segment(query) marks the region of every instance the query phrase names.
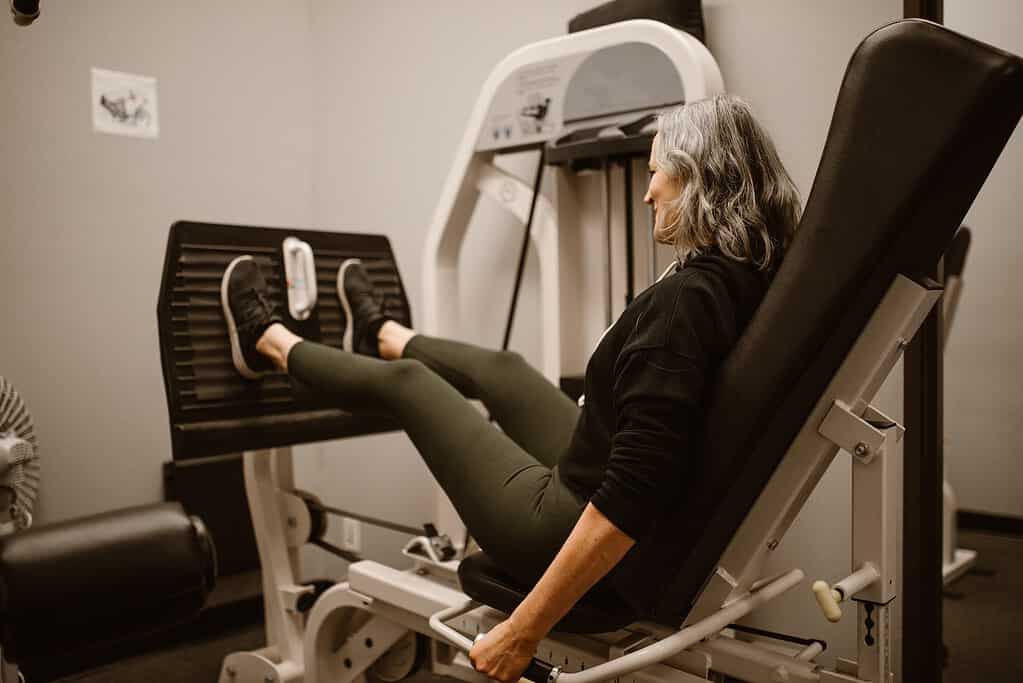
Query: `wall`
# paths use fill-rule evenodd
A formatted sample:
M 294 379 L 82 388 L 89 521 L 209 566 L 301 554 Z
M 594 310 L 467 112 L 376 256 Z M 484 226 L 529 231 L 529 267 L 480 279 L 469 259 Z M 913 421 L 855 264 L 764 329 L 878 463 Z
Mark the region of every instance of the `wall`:
M 170 458 L 169 432 L 157 340 L 155 304 L 168 228 L 177 219 L 304 227 L 310 223 L 311 128 L 306 119 L 315 106 L 308 81 L 308 17 L 287 0 L 151 3 L 122 0 L 90 0 L 86 2 L 43 3 L 41 18 L 29 29 L 16 27 L 6 15 L 0 23 L 0 159 L 0 227 L 3 237 L 0 262 L 0 372 L 9 377 L 32 409 L 42 448 L 42 496 L 37 511 L 40 523 L 162 499 L 160 465 Z M 92 132 L 90 70 L 94 66 L 157 77 L 161 136 L 155 142 Z
M 1019 179 L 1023 173 L 1023 133 L 1017 128 L 965 220 L 972 229 L 973 240 L 964 271 L 962 296 L 945 352 L 945 461 L 948 480 L 953 485 L 961 507 L 1001 515 L 1023 516 L 1023 478 L 1018 467 L 1016 445 L 1023 420 L 1023 368 L 1019 353 L 1023 340 L 1023 318 L 1017 315 L 1023 295 L 1023 284 L 1018 277 L 1018 266 L 1023 260 L 1019 198 Z M 1023 54 L 1023 8 L 1013 0 L 945 0 L 945 24 L 953 29 L 1016 54 Z

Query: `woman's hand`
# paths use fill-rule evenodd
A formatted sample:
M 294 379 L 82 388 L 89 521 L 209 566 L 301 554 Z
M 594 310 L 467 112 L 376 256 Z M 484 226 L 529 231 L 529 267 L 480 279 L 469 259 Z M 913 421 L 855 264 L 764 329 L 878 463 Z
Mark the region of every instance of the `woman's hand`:
M 500 623 L 475 644 L 469 655 L 470 660 L 476 670 L 501 683 L 513 683 L 519 680 L 534 656 L 539 640 L 534 640 L 517 627 L 512 620 L 508 619 Z

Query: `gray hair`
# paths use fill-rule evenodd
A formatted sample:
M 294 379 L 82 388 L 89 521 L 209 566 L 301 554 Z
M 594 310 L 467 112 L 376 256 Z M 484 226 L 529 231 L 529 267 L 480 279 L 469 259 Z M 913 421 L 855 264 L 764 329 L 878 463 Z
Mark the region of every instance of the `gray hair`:
M 739 261 L 752 263 L 761 270 L 770 271 L 776 268 L 795 230 L 802 210 L 798 191 L 784 167 L 769 136 L 755 119 L 749 105 L 739 98 L 722 95 L 680 106 L 660 115 L 654 156 L 657 167 L 682 188 L 678 199 L 667 203 L 655 229 L 655 237 L 660 242 L 673 245 L 682 260 L 716 246 L 726 256 Z

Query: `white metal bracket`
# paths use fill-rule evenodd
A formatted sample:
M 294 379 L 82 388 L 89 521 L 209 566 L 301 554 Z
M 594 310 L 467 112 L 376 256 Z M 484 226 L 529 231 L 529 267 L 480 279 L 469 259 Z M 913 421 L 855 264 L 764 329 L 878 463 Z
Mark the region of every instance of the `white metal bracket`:
M 825 416 L 818 430 L 820 434 L 842 449 L 852 454 L 865 465 L 871 462 L 878 452 L 885 439 L 884 432 L 870 424 L 867 420 L 853 412 L 843 401 L 835 400 L 831 408 Z

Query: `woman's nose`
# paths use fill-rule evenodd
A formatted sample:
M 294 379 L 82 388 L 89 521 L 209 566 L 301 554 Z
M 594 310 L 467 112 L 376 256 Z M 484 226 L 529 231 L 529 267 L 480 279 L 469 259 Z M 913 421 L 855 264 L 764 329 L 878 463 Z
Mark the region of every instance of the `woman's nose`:
M 647 204 L 653 204 L 653 200 L 649 186 L 643 198 L 643 202 Z

